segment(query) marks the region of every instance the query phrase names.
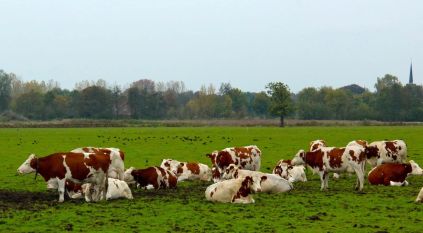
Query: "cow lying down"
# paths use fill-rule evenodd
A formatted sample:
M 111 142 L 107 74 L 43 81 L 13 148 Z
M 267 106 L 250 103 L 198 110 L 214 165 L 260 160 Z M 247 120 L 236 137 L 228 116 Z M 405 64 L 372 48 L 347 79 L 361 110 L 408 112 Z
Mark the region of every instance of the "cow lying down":
M 410 160 L 409 163 L 397 164 L 392 163 L 382 164 L 374 168 L 368 173 L 368 177 L 369 183 L 373 185 L 398 186 L 404 186 L 409 184 L 406 180 L 408 175 L 423 175 L 423 170 L 419 166 L 419 165 L 412 160 Z
M 249 176 L 254 177 L 260 180 L 261 192 L 274 193 L 286 192 L 292 190 L 293 188 L 292 184 L 286 180 L 279 176 L 275 174 L 264 173 L 256 171 L 253 171 L 240 169 L 234 164 L 230 164 L 225 170 L 223 177 L 225 179 L 233 179 L 245 177 Z
M 172 171 L 178 178 L 178 183 L 179 181 L 190 180 L 197 180 L 197 179 L 205 181 L 210 181 L 212 177 L 211 173 L 211 169 L 206 165 L 201 163 L 183 162 L 180 162 L 176 160 L 170 159 L 163 159 L 161 164 L 160 167 L 166 170 Z
M 108 186 L 106 196 L 106 200 L 116 199 L 121 198 L 133 199 L 132 193 L 127 183 L 123 181 L 116 179 L 112 178 L 108 178 Z M 94 188 L 92 184 L 89 183 L 80 185 L 74 183 L 70 181 L 66 181 L 66 190 L 70 198 L 77 199 L 81 198 L 85 198 L 86 202 L 96 201 L 92 195 L 90 190 Z M 103 200 L 102 195 L 100 200 Z
M 150 167 L 143 169 L 136 169 L 132 167 L 128 169 L 124 172 L 124 181 L 130 184 L 137 184 L 137 187 L 148 189 L 172 188 L 176 188 L 177 184 L 177 179 L 176 175 L 172 172 L 159 167 L 152 166 L 154 167 Z
M 294 166 L 291 164 L 291 160 L 280 160 L 276 165 L 272 173 L 278 175 L 283 178 L 288 180 L 291 183 L 299 181 L 306 182 L 307 178 L 305 172 L 305 167 L 302 165 L 298 165 Z
M 246 176 L 241 178 L 221 181 L 208 186 L 205 192 L 205 196 L 207 200 L 215 202 L 232 203 L 241 203 L 246 204 L 255 202 L 250 194 L 261 191 L 260 183 L 260 179 L 257 177 Z

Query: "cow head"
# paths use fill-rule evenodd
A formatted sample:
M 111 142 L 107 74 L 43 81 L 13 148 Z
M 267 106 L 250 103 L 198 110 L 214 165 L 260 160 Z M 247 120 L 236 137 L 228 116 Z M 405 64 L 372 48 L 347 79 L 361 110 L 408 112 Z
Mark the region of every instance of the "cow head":
M 178 161 L 170 159 L 163 159 L 160 167 L 161 167 L 166 170 L 170 171 L 176 175 L 178 174 L 178 168 L 180 167 L 181 163 Z
M 419 167 L 419 165 L 417 163 L 412 160 L 409 161 L 409 162 L 411 166 L 412 170 L 410 174 L 417 175 L 423 175 L 423 169 Z
M 298 181 L 306 182 L 307 180 L 305 173 L 305 167 L 302 165 L 299 165 L 295 166 L 288 166 L 287 171 L 288 177 L 288 181 L 292 183 Z
M 326 146 L 326 142 L 323 140 L 318 139 L 320 140 L 315 140 L 311 142 L 310 143 L 310 151 L 313 151 L 320 148 L 320 147 L 324 147 Z
M 219 152 L 218 151 L 214 151 L 210 154 L 207 154 L 205 155 L 211 159 L 211 162 L 213 166 L 217 164 L 216 163 L 217 157 Z
M 37 171 L 36 170 L 37 162 L 38 162 L 36 156 L 34 154 L 30 154 L 28 158 L 17 170 L 17 172 L 21 174 L 25 174 L 29 173 Z
M 257 192 L 261 192 L 261 182 L 262 180 L 260 176 L 256 176 L 254 177 L 250 176 L 246 176 L 243 181 L 242 184 L 243 188 L 247 188 L 253 193 Z
M 287 168 L 288 170 L 288 165 L 284 164 L 286 165 L 278 164 L 273 170 L 273 174 L 276 174 L 280 176 L 285 179 L 289 178 L 288 177 Z
M 124 181 L 129 184 L 131 183 L 135 183 L 135 180 L 133 174 L 132 176 L 132 172 L 133 172 L 135 168 L 133 167 L 131 167 L 127 169 L 124 173 Z
M 229 179 L 236 178 L 238 177 L 238 173 L 239 167 L 234 164 L 230 164 L 224 171 L 223 175 L 222 173 L 222 178 L 225 179 Z
M 306 154 L 304 150 L 299 150 L 292 160 L 291 163 L 293 165 L 301 165 L 305 163 L 306 161 Z

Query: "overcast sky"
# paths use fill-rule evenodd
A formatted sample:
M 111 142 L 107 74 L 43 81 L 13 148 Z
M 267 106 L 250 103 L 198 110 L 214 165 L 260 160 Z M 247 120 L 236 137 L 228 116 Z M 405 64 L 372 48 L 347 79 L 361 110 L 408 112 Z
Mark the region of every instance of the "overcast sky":
M 295 92 L 310 86 L 320 87 L 324 85 L 338 87 L 353 83 L 373 89 L 376 78 L 388 73 L 398 76 L 403 83 L 408 82 L 409 66 L 412 58 L 415 83 L 423 84 L 423 1 L 371 0 L 354 1 L 256 0 L 206 0 L 94 1 L 84 0 L 62 1 L 36 1 L 0 0 L 0 69 L 16 74 L 24 80 L 58 80 L 62 88 L 73 88 L 77 81 L 104 79 L 110 84 L 116 83 L 125 86 L 136 80 L 145 78 L 157 81 L 183 80 L 189 89 L 198 90 L 201 84 L 213 84 L 218 87 L 221 82 L 227 82 L 245 91 L 261 91 L 269 81 L 283 81 Z

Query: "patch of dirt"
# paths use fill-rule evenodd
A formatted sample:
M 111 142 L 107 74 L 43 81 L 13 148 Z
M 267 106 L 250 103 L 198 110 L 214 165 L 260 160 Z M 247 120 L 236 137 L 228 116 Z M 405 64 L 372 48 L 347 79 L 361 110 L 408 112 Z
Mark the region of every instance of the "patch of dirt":
M 0 188 L 0 211 L 5 212 L 9 210 L 37 210 L 46 208 L 57 205 L 58 194 L 54 192 L 32 192 L 24 191 L 2 190 Z

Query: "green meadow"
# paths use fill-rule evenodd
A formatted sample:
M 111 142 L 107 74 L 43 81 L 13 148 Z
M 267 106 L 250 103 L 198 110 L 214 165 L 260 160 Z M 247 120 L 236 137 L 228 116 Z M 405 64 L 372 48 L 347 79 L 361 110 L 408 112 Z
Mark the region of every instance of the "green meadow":
M 141 168 L 160 164 L 163 158 L 172 158 L 182 161 L 197 161 L 210 165 L 210 160 L 204 155 L 214 150 L 232 146 L 257 145 L 262 151 L 262 171 L 271 172 L 277 160 L 292 158 L 299 149 L 308 149 L 309 141 L 322 138 L 331 146 L 345 146 L 350 140 L 361 139 L 371 141 L 389 139 L 404 139 L 408 147 L 408 157 L 423 166 L 423 127 L 413 126 L 380 126 L 378 127 L 295 127 L 283 128 L 261 127 L 234 127 L 92 128 L 0 129 L 0 165 L 0 232 L 61 232 L 65 231 L 88 232 L 423 232 L 423 204 L 413 203 L 423 183 L 423 176 L 408 177 L 410 185 L 406 187 L 392 187 L 370 186 L 366 180 L 363 193 L 359 193 L 354 190 L 355 176 L 344 175 L 338 180 L 329 179 L 329 190 L 324 192 L 320 191 L 320 181 L 318 175 L 312 175 L 311 171 L 307 171 L 308 183 L 295 183 L 293 192 L 278 194 L 254 194 L 255 204 L 246 205 L 213 203 L 204 200 L 204 191 L 210 183 L 202 182 L 185 182 L 178 184 L 177 190 L 133 190 L 134 200 L 117 200 L 94 203 L 86 203 L 82 200 L 72 200 L 66 199 L 64 203 L 57 203 L 58 196 L 57 192 L 47 191 L 45 182 L 40 176 L 34 181 L 34 174 L 17 175 L 16 170 L 27 158 L 32 153 L 41 156 L 85 146 L 117 147 L 125 151 L 125 166 Z

